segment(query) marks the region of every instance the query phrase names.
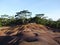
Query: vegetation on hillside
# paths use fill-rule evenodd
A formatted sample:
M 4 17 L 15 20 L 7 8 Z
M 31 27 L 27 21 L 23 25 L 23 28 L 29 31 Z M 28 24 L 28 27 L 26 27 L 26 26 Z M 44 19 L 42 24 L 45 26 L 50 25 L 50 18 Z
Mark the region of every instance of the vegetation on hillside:
M 44 14 L 36 14 L 35 17 L 31 17 L 32 14 L 32 12 L 29 12 L 28 10 L 24 10 L 16 13 L 16 15 L 14 17 L 12 16 L 9 18 L 8 15 L 6 16 L 6 15 L 1 16 L 1 18 L 0 18 L 0 26 L 14 26 L 15 25 L 27 24 L 27 23 L 37 23 L 37 24 L 42 24 L 42 25 L 48 26 L 52 28 L 55 28 L 55 29 L 60 29 L 60 19 L 57 20 L 57 21 L 53 21 L 52 19 L 46 19 L 46 17 L 44 17 Z M 8 17 L 8 18 L 5 18 L 5 17 Z M 5 17 L 4 16 L 5 16 Z

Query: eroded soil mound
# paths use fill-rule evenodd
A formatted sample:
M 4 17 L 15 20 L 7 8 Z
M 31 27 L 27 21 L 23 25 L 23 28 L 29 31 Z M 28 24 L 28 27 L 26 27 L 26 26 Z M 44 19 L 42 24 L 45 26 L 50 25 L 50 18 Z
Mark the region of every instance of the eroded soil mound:
M 49 28 L 45 28 L 47 27 L 39 24 L 33 23 L 29 23 L 31 24 L 21 25 L 20 25 L 12 27 L 4 27 L 0 28 L 0 45 L 60 45 L 60 33 L 55 33 L 49 30 L 47 29 Z

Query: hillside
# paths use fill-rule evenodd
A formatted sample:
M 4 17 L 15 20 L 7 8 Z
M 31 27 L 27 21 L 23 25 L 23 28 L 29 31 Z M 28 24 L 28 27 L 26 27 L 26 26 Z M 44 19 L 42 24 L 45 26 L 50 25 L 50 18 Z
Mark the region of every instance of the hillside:
M 0 30 L 0 45 L 60 45 L 60 33 L 56 32 L 53 32 L 45 26 L 41 25 L 42 24 L 31 23 L 29 24 L 23 25 L 19 25 L 11 27 L 1 27 Z

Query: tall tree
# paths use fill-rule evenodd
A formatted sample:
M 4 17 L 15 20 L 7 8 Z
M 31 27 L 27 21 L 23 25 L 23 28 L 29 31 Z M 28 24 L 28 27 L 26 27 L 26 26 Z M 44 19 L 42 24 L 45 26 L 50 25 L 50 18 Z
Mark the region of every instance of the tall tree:
M 22 19 L 23 23 L 26 21 L 24 20 L 30 18 L 32 13 L 27 10 L 22 10 L 24 11 L 17 12 L 15 16 L 16 18 L 21 19 Z

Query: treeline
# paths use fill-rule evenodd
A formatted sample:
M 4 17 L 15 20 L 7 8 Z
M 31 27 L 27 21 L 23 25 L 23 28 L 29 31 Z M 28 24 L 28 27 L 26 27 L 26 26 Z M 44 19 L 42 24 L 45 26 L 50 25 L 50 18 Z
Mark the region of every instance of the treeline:
M 51 19 L 46 19 L 46 17 L 44 17 L 44 14 L 36 14 L 35 17 L 31 17 L 32 13 L 33 12 L 29 12 L 28 10 L 22 10 L 24 11 L 17 12 L 15 16 L 16 17 L 9 18 L 11 19 L 7 18 L 0 18 L 0 26 L 9 26 L 20 25 L 30 23 L 35 23 L 44 25 L 52 28 L 59 29 L 60 29 L 60 19 L 56 21 L 55 21 Z M 5 15 L 4 14 L 4 16 L 5 16 Z

